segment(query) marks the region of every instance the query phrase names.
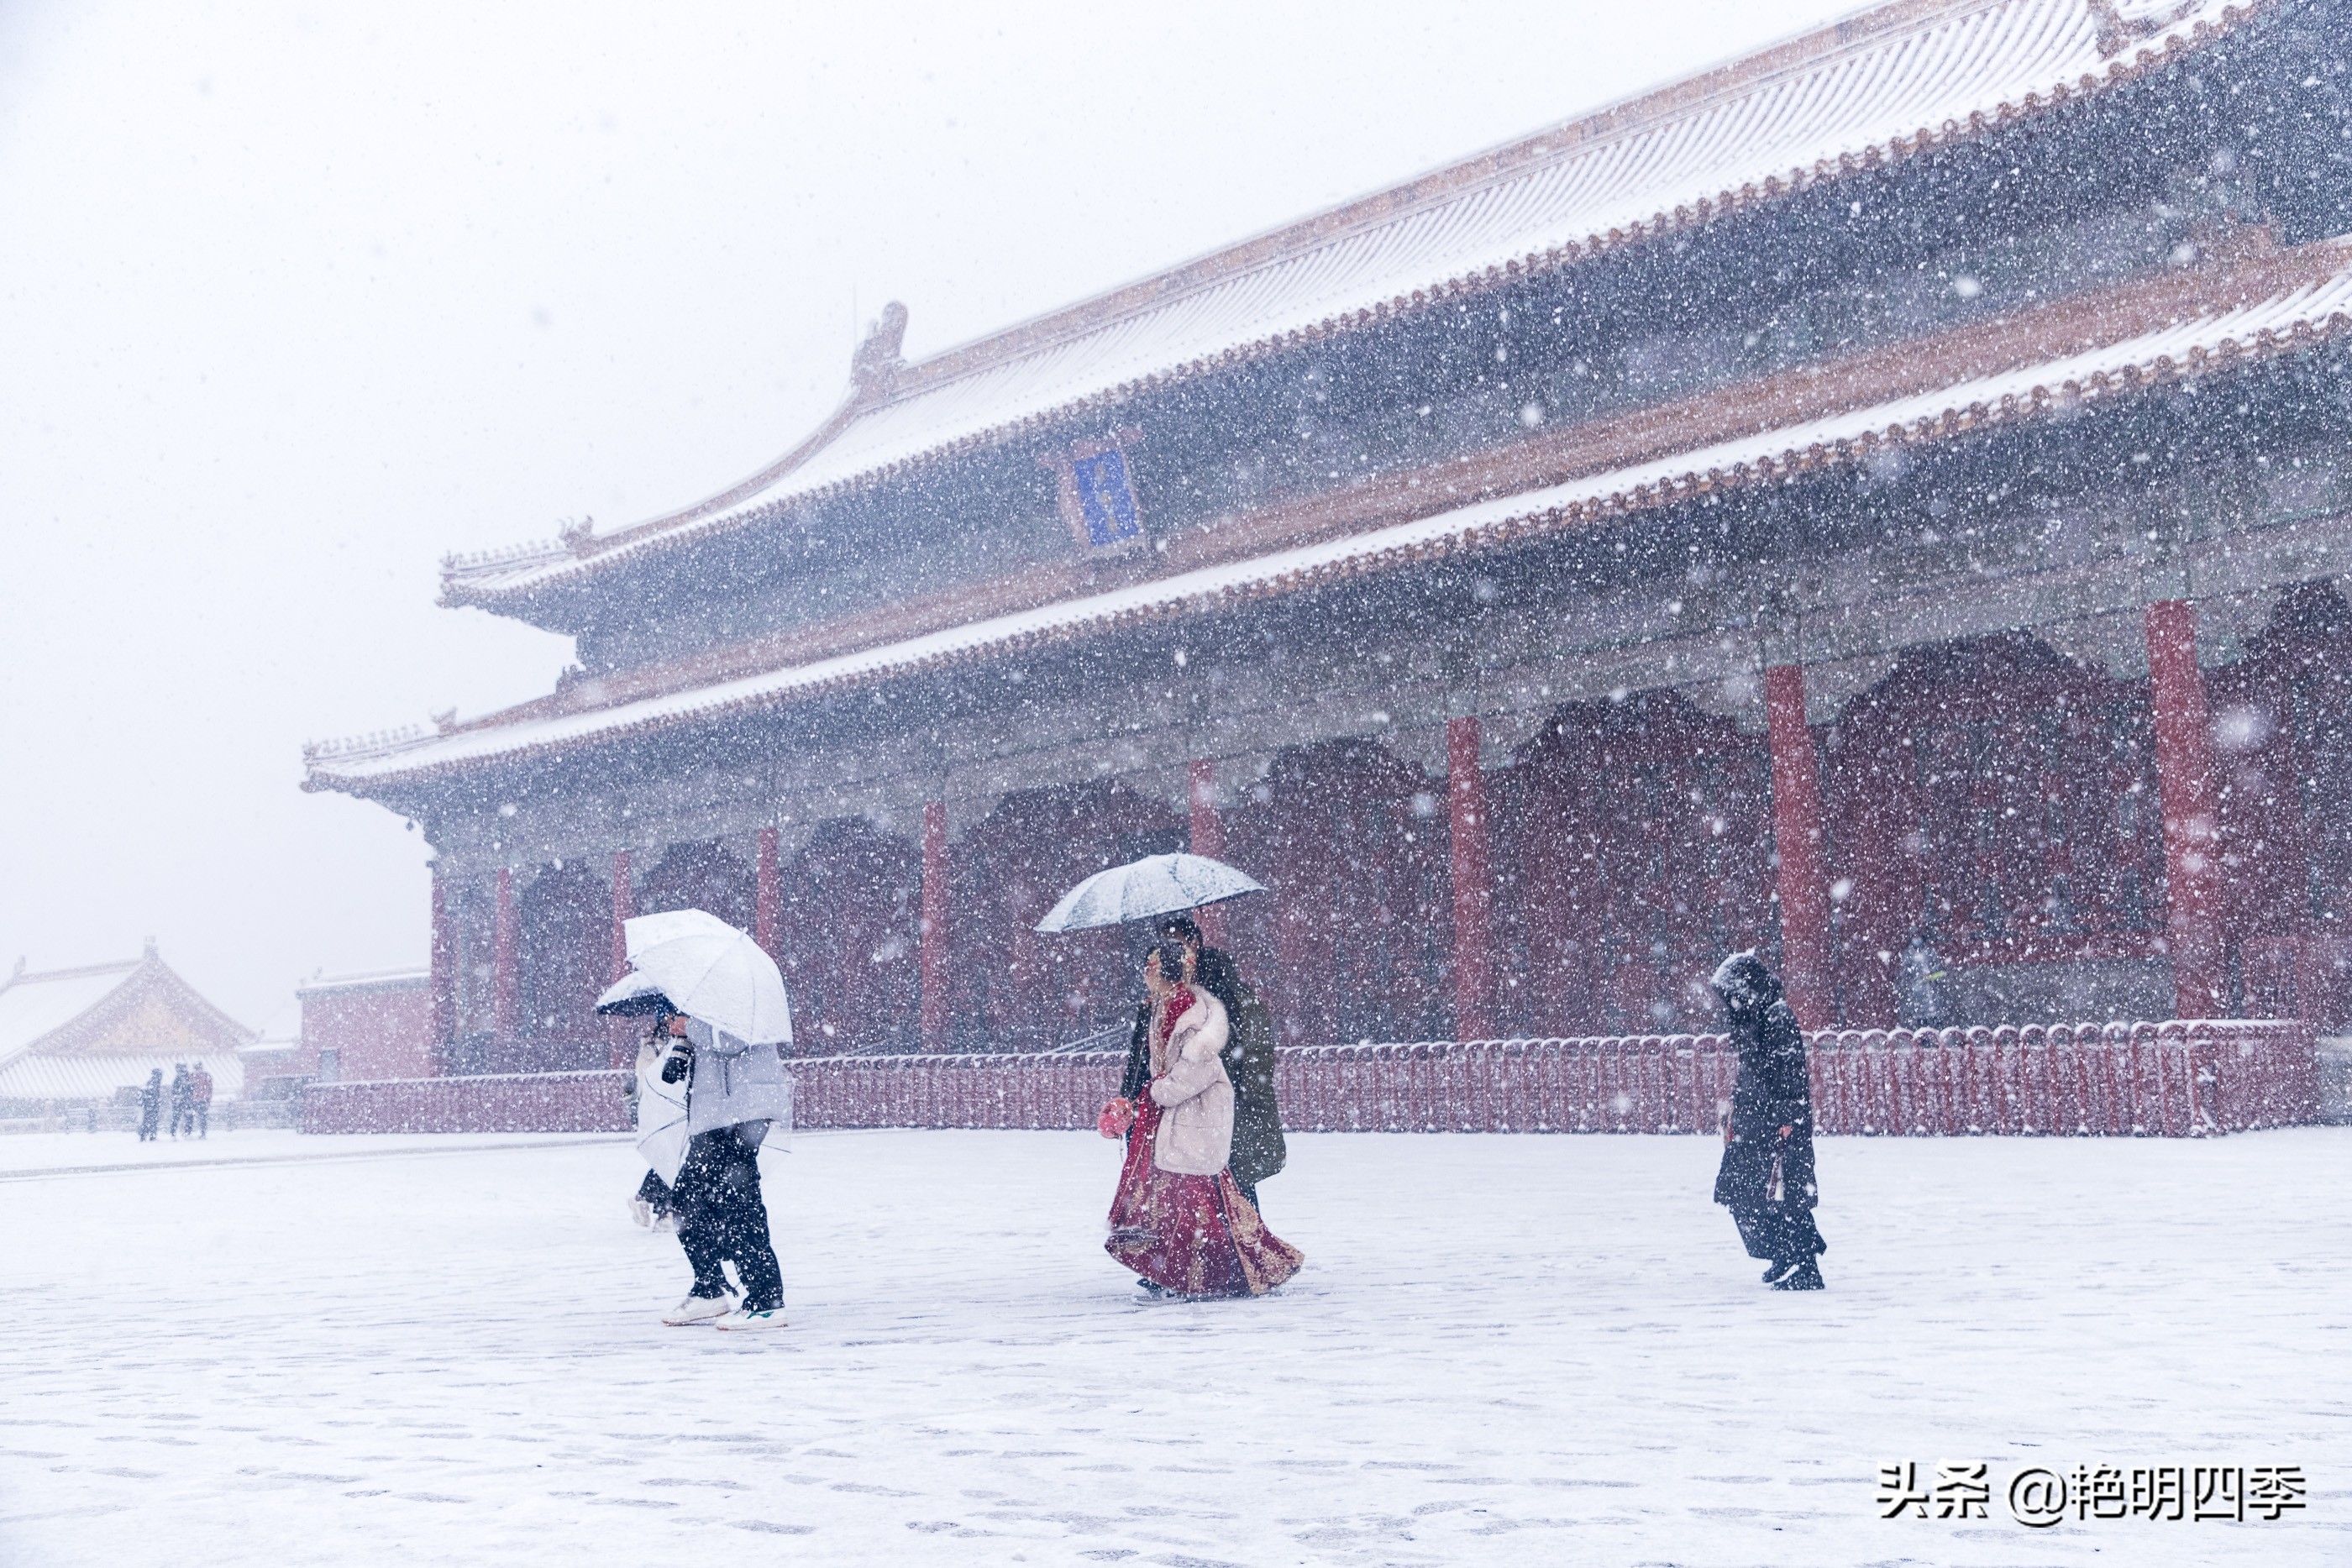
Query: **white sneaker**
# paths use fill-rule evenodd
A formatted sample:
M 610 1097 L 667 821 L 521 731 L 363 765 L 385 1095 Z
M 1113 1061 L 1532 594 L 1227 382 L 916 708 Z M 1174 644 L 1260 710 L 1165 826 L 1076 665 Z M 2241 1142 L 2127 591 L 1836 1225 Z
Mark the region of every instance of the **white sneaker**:
M 738 1299 L 730 1294 L 710 1298 L 688 1295 L 673 1312 L 664 1316 L 662 1322 L 668 1326 L 686 1326 L 711 1323 L 732 1313 Z
M 781 1308 L 754 1311 L 738 1310 L 730 1312 L 718 1321 L 714 1326 L 722 1331 L 750 1331 L 782 1328 L 788 1326 Z

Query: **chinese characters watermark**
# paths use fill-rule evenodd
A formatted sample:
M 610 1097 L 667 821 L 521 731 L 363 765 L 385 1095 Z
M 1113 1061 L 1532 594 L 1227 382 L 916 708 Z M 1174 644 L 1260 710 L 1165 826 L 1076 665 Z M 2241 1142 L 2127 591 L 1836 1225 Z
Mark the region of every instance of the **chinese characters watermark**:
M 2301 1466 L 2149 1466 L 2078 1465 L 2064 1470 L 2038 1466 L 2022 1467 L 1998 1488 L 1987 1461 L 1943 1460 L 1929 1468 L 1913 1460 L 1879 1465 L 1876 1506 L 1883 1519 L 1987 1520 L 1997 1494 L 2018 1523 L 2042 1530 L 2067 1521 L 2276 1521 L 2286 1512 L 2306 1507 L 2307 1484 Z

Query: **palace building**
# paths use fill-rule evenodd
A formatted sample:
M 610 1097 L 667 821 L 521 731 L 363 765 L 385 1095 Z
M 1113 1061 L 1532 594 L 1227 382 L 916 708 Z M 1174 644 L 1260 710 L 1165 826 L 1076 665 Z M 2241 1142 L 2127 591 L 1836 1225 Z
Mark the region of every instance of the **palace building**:
M 0 1115 L 36 1115 L 132 1100 L 152 1073 L 201 1066 L 212 1077 L 216 1100 L 235 1100 L 245 1092 L 247 1060 L 257 1033 L 224 1014 L 164 963 L 152 939 L 137 959 L 47 971 L 31 971 L 22 958 L 0 985 Z
M 804 1051 L 1049 1050 L 1119 1024 L 1135 982 L 1120 933 L 1044 937 L 1030 926 L 1068 884 L 1107 862 L 1188 845 L 1245 868 L 1270 888 L 1216 916 L 1294 1043 L 1664 1032 L 1711 1026 L 1704 977 L 1727 948 L 1763 946 L 1811 1027 L 2265 1016 L 2352 1019 L 2352 0 L 1901 0 L 927 359 L 902 358 L 903 308 L 883 312 L 834 416 L 761 472 L 667 516 L 445 565 L 443 599 L 575 636 L 579 661 L 549 695 L 505 712 L 310 748 L 306 788 L 368 798 L 415 821 L 434 846 L 431 1027 L 445 1072 L 600 1065 L 612 1047 L 588 1004 L 617 969 L 625 915 L 691 904 L 751 929 L 785 967 Z

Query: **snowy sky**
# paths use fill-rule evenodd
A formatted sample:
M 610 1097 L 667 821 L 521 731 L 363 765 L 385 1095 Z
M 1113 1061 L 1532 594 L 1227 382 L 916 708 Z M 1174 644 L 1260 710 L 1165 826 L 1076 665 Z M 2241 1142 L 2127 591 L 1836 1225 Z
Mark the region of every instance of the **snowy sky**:
M 1506 0 L 1478 5 L 1246 3 L 753 5 L 133 4 L 105 0 L 11 0 L 0 8 L 0 537 L 12 589 L 0 625 L 0 960 L 48 967 L 132 956 L 143 936 L 234 1015 L 266 1026 L 304 977 L 424 962 L 426 847 L 378 807 L 298 792 L 301 741 L 494 706 L 543 691 L 570 655 L 568 641 L 433 603 L 440 555 L 541 538 L 583 513 L 609 528 L 707 494 L 774 457 L 835 403 L 859 324 L 892 298 L 910 306 L 909 355 L 940 349 L 1849 11 L 1840 0 L 1654 0 L 1639 8 Z

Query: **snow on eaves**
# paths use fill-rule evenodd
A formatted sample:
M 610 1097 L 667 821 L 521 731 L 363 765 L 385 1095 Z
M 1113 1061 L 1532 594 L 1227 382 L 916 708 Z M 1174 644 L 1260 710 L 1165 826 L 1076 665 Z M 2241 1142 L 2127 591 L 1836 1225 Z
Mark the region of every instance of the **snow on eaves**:
M 953 452 L 987 444 L 1157 385 L 1697 225 L 1811 185 L 1962 141 L 2147 73 L 2243 20 L 2266 0 L 2204 0 L 2107 7 L 2078 0 L 1905 0 L 1293 226 L 900 371 L 894 393 L 838 421 L 839 431 L 730 507 L 699 508 L 599 541 L 583 533 L 446 563 L 445 601 L 486 604 L 764 518 Z M 2136 36 L 2118 43 L 2117 19 Z
M 778 706 L 933 669 L 1310 589 L 1375 570 L 1515 543 L 1592 520 L 1677 504 L 1704 495 L 1857 461 L 1878 446 L 1922 444 L 2103 400 L 2131 390 L 2294 350 L 2352 331 L 2352 259 L 2321 280 L 2231 308 L 2208 311 L 2112 345 L 1910 396 L 1368 531 L 940 630 L 880 646 L 588 711 L 482 724 L 440 735 L 413 731 L 310 748 L 306 788 L 368 792 L 383 785 Z

